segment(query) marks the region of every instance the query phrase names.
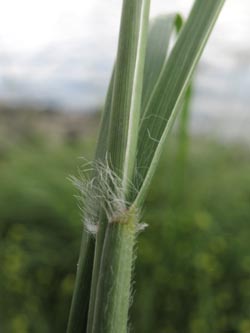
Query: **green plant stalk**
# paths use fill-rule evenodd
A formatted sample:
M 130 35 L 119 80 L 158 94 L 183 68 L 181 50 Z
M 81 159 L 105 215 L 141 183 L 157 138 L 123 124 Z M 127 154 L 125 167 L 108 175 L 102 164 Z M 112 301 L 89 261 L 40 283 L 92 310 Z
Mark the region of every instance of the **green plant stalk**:
M 123 197 L 119 199 L 127 202 L 131 188 L 131 181 L 135 166 L 136 151 L 139 122 L 143 75 L 146 46 L 150 1 L 148 0 L 124 0 L 123 5 L 119 42 L 115 72 L 110 124 L 109 131 L 108 159 L 111 167 L 121 182 Z M 131 228 L 127 228 L 126 224 L 116 223 L 111 228 L 109 222 L 107 226 L 100 226 L 97 237 L 97 249 L 95 257 L 95 262 L 100 263 L 100 270 L 93 271 L 93 279 L 98 280 L 96 285 L 91 288 L 96 288 L 95 299 L 91 299 L 91 305 L 88 322 L 88 333 L 93 332 L 93 327 L 95 332 L 111 332 L 111 327 L 116 327 L 117 332 L 125 332 L 127 325 L 128 303 L 122 301 L 130 298 L 130 281 L 132 261 L 133 245 L 126 242 L 126 251 L 124 253 L 124 239 L 130 239 Z M 110 280 L 108 285 L 106 275 L 110 278 L 110 269 L 119 273 L 121 262 L 123 262 L 123 286 L 117 282 L 117 278 L 112 276 L 113 281 Z M 107 260 L 111 263 L 110 268 L 105 264 Z M 103 316 L 104 307 L 106 308 L 105 315 L 105 322 Z M 119 287 L 112 292 L 115 284 Z M 105 232 L 105 240 L 103 244 L 103 236 Z M 114 309 L 115 307 L 116 313 L 114 318 Z M 92 307 L 93 302 L 96 305 Z M 130 251 L 127 247 L 130 246 Z M 109 298 L 108 305 L 106 304 Z M 120 274 L 117 275 L 121 278 Z
M 101 208 L 99 212 L 98 231 L 96 235 L 96 240 L 95 249 L 92 254 L 93 266 L 92 279 L 90 289 L 91 287 L 89 306 L 87 324 L 87 332 L 91 332 L 92 328 L 94 311 L 97 285 L 100 267 L 101 256 L 107 222 L 107 218 L 105 212 Z M 105 164 L 106 155 L 107 151 L 108 135 L 110 121 L 113 90 L 115 67 L 115 65 L 110 82 L 106 98 L 104 110 L 102 118 L 101 127 L 98 140 L 95 158 L 98 161 L 103 161 Z M 98 173 L 98 170 L 95 170 L 95 173 Z M 97 201 L 97 205 L 99 204 Z
M 127 320 L 129 291 L 133 253 L 133 244 L 128 227 L 128 211 L 132 211 L 131 202 L 135 208 L 141 206 L 156 167 L 165 140 L 173 123 L 184 96 L 192 74 L 222 6 L 225 0 L 196 0 L 190 16 L 168 59 L 164 63 L 161 71 L 157 73 L 152 83 L 152 89 L 145 90 L 148 96 L 144 100 L 145 104 L 143 110 L 141 107 L 143 68 L 145 57 L 145 48 L 150 0 L 124 0 L 117 60 L 111 87 L 108 110 L 105 110 L 100 138 L 105 140 L 98 143 L 97 151 L 101 151 L 101 161 L 107 161 L 109 166 L 121 183 L 117 192 L 123 195 L 113 198 L 124 203 L 122 210 L 115 211 L 111 218 L 102 215 L 101 205 L 97 201 L 98 221 L 97 243 L 95 249 L 95 267 L 93 273 L 88 325 L 88 333 L 99 332 L 125 332 Z M 126 288 L 121 288 L 121 284 L 111 272 L 116 272 L 117 276 L 124 278 L 123 282 Z M 123 254 L 123 240 L 132 245 Z M 138 174 L 136 168 L 140 171 L 139 182 L 134 181 Z M 131 185 L 138 186 L 139 194 Z M 137 219 L 132 219 L 136 230 Z M 93 259 L 93 247 L 90 255 Z M 111 192 L 116 192 L 115 185 Z M 125 267 L 120 267 L 122 261 Z M 113 281 L 108 280 L 113 276 Z M 92 258 L 89 262 L 93 263 Z
M 94 261 L 93 266 L 93 271 L 92 275 L 91 288 L 89 306 L 87 322 L 87 332 L 90 333 L 92 332 L 92 329 L 94 317 L 95 306 L 97 287 L 98 280 L 99 276 L 101 260 L 101 255 L 103 250 L 103 246 L 105 234 L 106 227 L 107 223 L 107 219 L 104 213 L 105 212 L 101 212 L 103 213 L 100 217 L 99 232 L 98 230 L 97 237 L 95 247 Z
M 143 110 L 144 106 L 147 102 L 153 88 L 156 83 L 158 77 L 161 69 L 166 59 L 168 51 L 171 35 L 175 28 L 177 32 L 181 29 L 182 21 L 181 16 L 174 14 L 171 15 L 165 15 L 151 22 L 148 34 L 145 61 L 143 83 L 143 87 L 141 109 Z M 93 280 L 91 286 L 91 295 L 89 311 L 88 327 L 92 327 L 96 288 L 98 273 L 100 266 L 101 255 L 106 226 L 105 215 L 100 218 L 99 231 L 97 234 L 97 239 L 95 251 L 95 256 L 93 272 Z M 113 74 L 110 83 L 104 109 L 100 134 L 97 146 L 97 153 L 96 155 L 104 161 L 106 156 L 102 154 L 106 153 L 107 145 L 107 138 L 109 131 L 113 90 L 115 66 L 114 67 Z M 88 333 L 92 332 L 89 328 Z
M 149 15 L 150 0 L 123 0 L 123 6 L 120 31 L 114 83 L 111 116 L 109 134 L 109 142 L 108 151 L 110 162 L 110 166 L 121 179 L 125 197 L 129 190 L 135 165 L 139 122 L 142 90 L 143 76 L 145 57 L 147 36 Z
M 84 230 L 83 232 L 79 260 L 77 268 L 77 274 L 74 291 L 69 318 L 67 330 L 67 333 L 72 333 L 85 332 L 86 328 L 89 302 L 91 280 L 93 261 L 93 255 L 95 244 L 95 239 Z
M 137 220 L 137 214 L 129 212 L 126 215 L 113 222 L 108 224 L 103 247 L 103 254 L 101 263 L 99 280 L 98 285 L 98 293 L 95 310 L 94 324 L 92 330 L 93 333 L 97 333 L 101 332 L 106 333 L 123 333 L 127 332 L 128 313 L 130 301 L 130 287 L 133 259 L 133 252 L 136 232 Z
M 67 333 L 81 333 L 86 331 L 87 327 L 89 308 L 91 308 L 90 300 L 95 298 L 95 288 L 91 288 L 92 285 L 95 286 L 97 282 L 95 278 L 98 275 L 93 275 L 91 270 L 95 271 L 99 267 L 99 263 L 94 262 L 94 253 L 99 250 L 96 246 L 96 241 L 95 237 L 91 235 L 84 229 L 82 233 L 82 237 L 80 253 L 76 275 L 76 279 L 70 311 Z M 107 133 L 109 125 L 110 111 L 112 97 L 114 72 L 113 72 L 110 83 L 105 102 L 101 125 L 95 156 L 95 160 L 104 161 L 107 149 Z M 105 217 L 103 216 L 99 201 L 96 199 L 96 206 L 100 213 L 100 226 L 106 225 Z M 96 176 L 97 171 L 94 168 L 93 172 L 93 176 Z M 93 198 L 89 199 L 93 201 Z M 93 294 L 91 299 L 91 293 Z

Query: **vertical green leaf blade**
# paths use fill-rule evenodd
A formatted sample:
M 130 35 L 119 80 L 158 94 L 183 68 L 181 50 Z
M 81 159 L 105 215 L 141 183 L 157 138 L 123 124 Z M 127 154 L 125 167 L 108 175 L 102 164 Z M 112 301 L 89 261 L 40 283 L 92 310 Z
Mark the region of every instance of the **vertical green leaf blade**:
M 75 284 L 69 318 L 67 332 L 68 333 L 74 332 L 75 333 L 82 332 L 86 330 L 88 314 L 94 306 L 93 302 L 95 298 L 96 285 L 99 271 L 98 262 L 100 255 L 95 255 L 97 258 L 94 263 L 94 254 L 101 251 L 103 239 L 104 235 L 99 233 L 97 247 L 95 237 L 89 234 L 85 227 L 82 232 L 82 237 L 80 253 L 77 271 Z M 102 116 L 101 126 L 97 143 L 95 156 L 95 160 L 104 162 L 107 154 L 108 137 L 108 133 L 110 121 L 111 107 L 112 96 L 113 90 L 114 70 L 113 71 L 106 98 Z M 101 216 L 100 200 L 93 194 L 92 198 L 85 198 L 89 201 L 96 201 L 96 210 L 99 211 L 99 215 Z M 104 229 L 106 221 L 102 221 L 102 217 L 99 221 L 93 221 L 97 224 L 99 222 Z M 92 174 L 94 179 L 98 174 L 98 171 L 94 167 Z M 84 222 L 90 217 L 84 216 L 83 218 Z M 92 277 L 92 269 L 94 274 Z
M 178 109 L 182 101 L 194 70 L 199 60 L 208 38 L 224 3 L 224 0 L 196 0 L 189 17 L 186 23 L 182 29 L 179 37 L 160 75 L 160 77 L 144 112 L 139 134 L 137 162 L 140 179 L 136 174 L 135 176 L 139 189 L 139 193 L 136 199 L 136 204 L 140 204 L 143 200 L 153 175 L 159 159 L 165 139 L 171 128 Z
M 124 0 L 123 5 L 123 13 L 121 21 L 120 35 L 118 49 L 114 81 L 112 105 L 111 118 L 109 136 L 109 154 L 111 166 L 117 175 L 122 178 L 123 182 L 124 192 L 128 191 L 129 182 L 131 181 L 135 163 L 140 109 L 142 86 L 142 82 L 145 54 L 148 21 L 150 0 Z
M 104 108 L 102 115 L 101 125 L 98 139 L 96 148 L 95 159 L 96 160 L 104 162 L 106 157 L 108 146 L 108 135 L 110 126 L 111 110 L 112 101 L 113 93 L 114 78 L 115 66 L 114 67 L 110 81 L 107 94 L 106 96 Z
M 68 322 L 67 333 L 81 333 L 86 330 L 87 322 L 88 311 L 90 291 L 92 271 L 93 261 L 93 257 L 95 244 L 95 240 L 88 234 L 83 230 L 79 261 L 78 263 L 76 279 L 74 291 L 72 301 Z
M 182 25 L 182 20 L 180 16 L 176 14 L 170 14 L 166 15 L 162 15 L 157 17 L 150 22 L 147 45 L 146 51 L 146 55 L 144 71 L 143 83 L 142 104 L 141 111 L 145 110 L 147 104 L 153 90 L 159 77 L 159 75 L 167 58 L 170 42 L 174 28 L 178 31 Z
M 96 290 L 98 281 L 102 249 L 104 238 L 107 221 L 103 212 L 103 208 L 101 207 L 100 198 L 94 195 L 94 190 L 93 195 L 89 200 L 95 201 L 96 209 L 98 212 L 99 221 L 95 221 L 98 226 L 98 232 L 96 236 L 95 243 L 95 247 L 89 254 L 90 258 L 88 259 L 92 261 L 93 270 L 91 283 L 88 288 L 91 289 L 90 294 L 88 312 L 86 319 L 87 330 L 91 329 L 93 320 L 94 311 L 96 294 Z M 102 116 L 101 126 L 97 143 L 96 151 L 95 156 L 95 161 L 105 163 L 107 153 L 108 143 L 108 135 L 110 126 L 111 108 L 112 98 L 113 94 L 114 74 L 114 69 L 112 75 L 109 85 Z M 99 176 L 94 163 L 93 177 L 98 184 L 97 178 Z M 85 281 L 81 281 L 81 283 L 86 283 Z

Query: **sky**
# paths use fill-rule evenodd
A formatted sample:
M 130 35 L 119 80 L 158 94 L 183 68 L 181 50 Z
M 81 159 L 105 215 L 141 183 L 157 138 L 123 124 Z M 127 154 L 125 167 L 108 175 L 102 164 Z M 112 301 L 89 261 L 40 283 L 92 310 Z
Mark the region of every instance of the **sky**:
M 118 0 L 93 0 L 89 1 L 77 0 L 4 0 L 0 2 L 0 100 L 10 103 L 29 102 L 60 106 L 70 110 L 75 109 L 84 110 L 102 104 L 105 97 L 105 93 L 116 52 L 122 1 Z M 197 91 L 197 97 L 194 101 L 194 110 L 201 109 L 197 114 L 197 119 L 206 117 L 208 113 L 217 113 L 222 107 L 220 103 L 224 102 L 223 109 L 217 117 L 222 115 L 221 122 L 226 112 L 233 118 L 236 111 L 243 119 L 248 114 L 250 79 L 250 0 L 227 0 L 203 55 L 196 81 Z M 173 12 L 180 12 L 186 17 L 194 1 L 188 0 L 177 0 L 173 1 L 151 0 L 151 17 L 164 13 Z

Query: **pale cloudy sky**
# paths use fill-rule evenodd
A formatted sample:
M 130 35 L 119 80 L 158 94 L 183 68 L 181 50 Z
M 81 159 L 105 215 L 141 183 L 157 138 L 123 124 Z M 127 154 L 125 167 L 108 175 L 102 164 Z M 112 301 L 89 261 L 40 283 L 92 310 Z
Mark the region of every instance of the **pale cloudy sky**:
M 19 100 L 59 104 L 72 108 L 82 109 L 102 103 L 116 51 L 117 39 L 122 1 L 118 0 L 21 0 L 0 0 L 0 100 L 19 102 Z M 197 81 L 197 88 L 200 98 L 204 97 L 205 91 L 209 90 L 210 102 L 203 106 L 203 117 L 212 108 L 214 112 L 219 108 L 218 100 L 230 96 L 230 105 L 224 105 L 224 109 L 230 106 L 230 111 L 240 108 L 242 115 L 248 112 L 250 83 L 250 0 L 226 0 L 223 10 L 204 53 L 202 62 Z M 193 1 L 189 0 L 151 0 L 151 16 L 161 13 L 180 11 L 185 17 L 192 6 Z M 195 103 L 197 109 L 199 105 L 199 98 Z M 234 97 L 232 102 L 232 93 Z

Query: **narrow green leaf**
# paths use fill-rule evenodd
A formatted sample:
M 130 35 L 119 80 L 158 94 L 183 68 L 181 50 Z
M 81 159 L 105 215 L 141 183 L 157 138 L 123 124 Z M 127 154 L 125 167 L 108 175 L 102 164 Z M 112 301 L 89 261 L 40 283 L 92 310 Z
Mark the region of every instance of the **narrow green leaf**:
M 92 200 L 92 206 L 93 204 L 93 200 L 96 200 L 96 209 L 99 213 L 100 219 L 93 222 L 99 223 L 100 227 L 104 229 L 104 231 L 97 234 L 97 243 L 94 236 L 89 234 L 84 227 L 82 238 L 79 261 L 77 270 L 75 286 L 73 295 L 68 324 L 67 333 L 81 333 L 86 330 L 88 318 L 90 317 L 90 323 L 92 320 L 92 316 L 93 312 L 96 288 L 99 270 L 99 265 L 103 241 L 106 223 L 106 220 L 103 219 L 103 215 L 101 211 L 100 203 L 93 192 L 92 197 L 85 200 Z M 113 71 L 108 90 L 103 111 L 101 125 L 95 156 L 95 160 L 102 161 L 104 162 L 107 154 L 108 137 L 111 109 L 111 105 L 113 89 L 114 71 Z M 99 172 L 93 168 L 93 178 L 97 177 Z M 86 215 L 83 219 L 87 219 Z M 95 256 L 95 262 L 94 259 L 94 254 Z
M 74 291 L 72 301 L 69 318 L 68 322 L 67 333 L 81 333 L 86 331 L 88 311 L 90 291 L 92 270 L 93 262 L 93 257 L 95 242 L 93 238 L 83 230 L 79 261 L 77 268 L 77 273 Z
M 105 101 L 104 110 L 103 110 L 101 123 L 99 135 L 96 148 L 95 159 L 96 160 L 104 162 L 106 158 L 108 147 L 108 135 L 110 126 L 111 110 L 112 100 L 113 94 L 114 78 L 115 68 L 115 64 L 114 67 L 110 81 L 107 94 Z
M 167 15 L 162 15 L 155 18 L 150 22 L 147 45 L 146 52 L 146 57 L 145 62 L 143 84 L 142 103 L 141 110 L 145 110 L 146 106 L 151 95 L 153 89 L 159 77 L 159 75 L 165 62 L 167 59 L 169 48 L 170 42 L 173 35 L 174 30 L 179 31 L 182 25 L 182 19 L 180 15 L 176 14 L 171 14 Z
M 122 180 L 125 196 L 131 181 L 135 163 L 138 131 L 142 86 L 142 79 L 144 66 L 148 18 L 150 0 L 124 0 L 123 5 L 123 13 L 121 21 L 120 36 L 119 40 L 114 82 L 111 119 L 109 134 L 109 151 L 110 165 L 116 173 Z
M 224 3 L 224 0 L 196 0 L 189 17 L 186 23 L 182 29 L 179 37 L 162 71 L 144 112 L 139 134 L 137 161 L 139 177 L 135 175 L 139 189 L 139 192 L 135 200 L 135 205 L 140 205 L 144 198 L 156 168 L 163 146 L 165 140 L 173 124 L 178 109 L 179 109 L 194 70 L 199 60 L 208 38 Z
M 87 332 L 91 332 L 92 328 L 94 312 L 97 286 L 99 275 L 101 258 L 104 239 L 107 222 L 107 219 L 100 204 L 100 198 L 93 193 L 91 200 L 96 200 L 96 210 L 98 211 L 99 221 L 95 221 L 98 226 L 98 231 L 96 235 L 95 249 L 94 249 L 93 253 L 90 253 L 93 264 L 93 269 L 91 285 L 88 287 L 91 288 L 89 304 L 88 315 L 88 321 L 86 318 L 87 326 Z M 113 94 L 114 74 L 115 70 L 113 70 L 112 76 L 110 82 L 105 102 L 105 106 L 103 112 L 100 131 L 98 139 L 95 157 L 95 161 L 100 161 L 104 163 L 107 156 L 108 142 L 108 135 L 110 126 L 111 110 L 112 98 Z M 93 178 L 98 177 L 98 170 L 94 169 L 93 174 Z M 84 281 L 81 282 L 84 283 Z

